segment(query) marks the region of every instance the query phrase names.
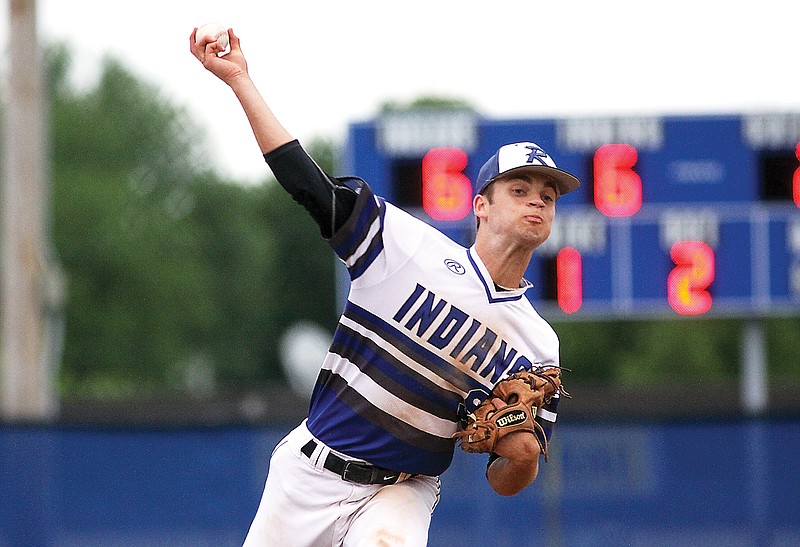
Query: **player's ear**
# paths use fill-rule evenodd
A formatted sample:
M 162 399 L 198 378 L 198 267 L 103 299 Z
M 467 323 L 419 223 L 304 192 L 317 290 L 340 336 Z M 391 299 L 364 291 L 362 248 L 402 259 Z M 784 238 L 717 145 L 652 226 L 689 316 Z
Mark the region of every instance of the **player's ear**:
M 473 211 L 475 215 L 479 220 L 486 217 L 486 206 L 488 203 L 487 197 L 483 194 L 476 194 L 473 199 Z

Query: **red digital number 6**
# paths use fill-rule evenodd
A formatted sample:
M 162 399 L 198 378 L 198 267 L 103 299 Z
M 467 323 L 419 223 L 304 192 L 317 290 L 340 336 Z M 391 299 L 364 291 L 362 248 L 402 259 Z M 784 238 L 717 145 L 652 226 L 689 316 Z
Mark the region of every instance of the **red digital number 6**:
M 635 148 L 627 144 L 606 144 L 597 149 L 594 155 L 594 198 L 595 204 L 599 211 L 605 215 L 610 217 L 631 216 L 639 210 L 642 204 L 642 181 L 638 174 L 632 170 L 638 159 L 638 154 Z
M 794 170 L 792 181 L 793 195 L 794 203 L 800 208 L 800 166 Z M 796 158 L 800 161 L 800 142 L 798 142 L 796 146 L 795 153 Z
M 459 148 L 433 148 L 425 155 L 422 161 L 422 202 L 423 208 L 430 217 L 436 220 L 458 220 L 464 218 L 472 209 L 472 185 L 467 176 L 462 172 L 468 161 L 467 154 Z

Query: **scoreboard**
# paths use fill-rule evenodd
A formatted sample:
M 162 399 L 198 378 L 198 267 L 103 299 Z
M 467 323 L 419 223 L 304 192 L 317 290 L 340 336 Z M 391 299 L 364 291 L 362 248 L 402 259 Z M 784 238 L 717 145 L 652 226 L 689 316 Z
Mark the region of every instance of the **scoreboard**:
M 485 119 L 468 110 L 421 110 L 391 111 L 375 119 L 350 125 L 346 157 L 348 173 L 366 179 L 376 193 L 429 223 L 467 247 L 474 239 L 471 184 L 485 160 L 506 142 L 534 141 L 553 157 L 559 167 L 576 175 L 583 182 L 579 189 L 559 199 L 550 239 L 536 251 L 525 277 L 534 284 L 527 293 L 538 309 L 553 318 L 661 317 L 668 316 L 758 316 L 800 313 L 800 113 L 504 120 Z

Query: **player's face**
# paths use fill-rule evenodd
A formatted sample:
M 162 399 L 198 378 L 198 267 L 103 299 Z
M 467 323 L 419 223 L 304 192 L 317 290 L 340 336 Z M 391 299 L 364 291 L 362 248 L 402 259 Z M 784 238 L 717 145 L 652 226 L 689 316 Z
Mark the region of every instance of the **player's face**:
M 495 233 L 519 239 L 521 243 L 530 244 L 535 248 L 546 240 L 550 233 L 555 214 L 555 206 L 558 195 L 551 181 L 541 174 L 521 173 L 500 179 L 492 183 L 493 188 L 488 196 L 476 203 L 476 213 L 481 220 L 481 231 L 484 227 Z

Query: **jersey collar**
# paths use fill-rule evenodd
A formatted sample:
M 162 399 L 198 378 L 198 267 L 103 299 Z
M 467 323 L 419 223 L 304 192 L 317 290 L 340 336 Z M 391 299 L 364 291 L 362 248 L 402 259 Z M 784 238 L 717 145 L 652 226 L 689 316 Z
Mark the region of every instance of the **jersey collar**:
M 526 290 L 533 286 L 530 282 L 523 278 L 521 282 L 520 287 L 512 290 L 500 290 L 496 288 L 495 284 L 491 278 L 485 265 L 478 255 L 474 244 L 471 248 L 467 249 L 467 254 L 469 261 L 477 275 L 486 292 L 487 298 L 490 303 L 501 302 L 516 301 L 523 297 Z

